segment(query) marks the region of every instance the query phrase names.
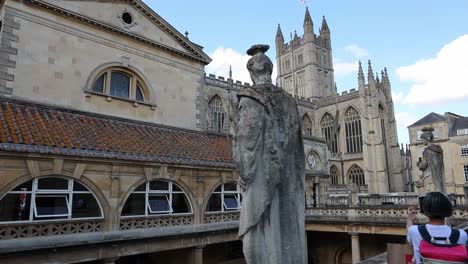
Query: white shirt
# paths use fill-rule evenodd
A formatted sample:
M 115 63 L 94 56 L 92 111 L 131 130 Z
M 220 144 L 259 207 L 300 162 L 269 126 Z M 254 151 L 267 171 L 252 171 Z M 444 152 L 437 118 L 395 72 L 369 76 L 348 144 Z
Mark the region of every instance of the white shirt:
M 407 237 L 408 243 L 412 244 L 414 253 L 414 257 L 417 264 L 420 264 L 420 254 L 419 250 L 420 242 L 423 240 L 421 235 L 418 230 L 418 225 L 413 225 L 408 229 L 408 233 Z M 436 225 L 426 224 L 426 227 L 431 237 L 449 237 L 451 233 L 451 228 L 446 225 Z M 467 233 L 463 230 L 459 230 L 460 232 L 460 236 L 458 240 L 458 244 L 466 244 L 468 239 Z M 444 243 L 444 241 L 436 241 L 436 243 Z

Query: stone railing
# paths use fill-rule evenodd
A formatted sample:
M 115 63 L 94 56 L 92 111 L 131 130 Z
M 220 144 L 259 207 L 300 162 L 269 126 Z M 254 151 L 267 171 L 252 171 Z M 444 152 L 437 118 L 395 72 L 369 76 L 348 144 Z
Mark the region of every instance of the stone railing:
M 350 198 L 348 195 L 344 195 L 342 196 L 330 196 L 328 199 L 326 204 L 329 206 L 345 206 L 350 205 Z
M 239 221 L 240 215 L 240 211 L 229 211 L 227 212 L 206 212 L 204 218 L 204 222 L 205 224 L 223 222 Z
M 82 233 L 97 232 L 101 231 L 104 219 L 88 220 L 79 220 L 67 221 L 65 220 L 47 221 L 28 223 L 16 223 L 0 224 L 0 240 L 8 239 L 23 238 L 58 235 L 73 234 Z
M 124 230 L 146 228 L 150 228 L 171 226 L 175 226 L 192 225 L 194 222 L 194 218 L 193 214 L 178 214 L 176 215 L 164 215 L 141 217 L 142 216 L 136 217 L 122 217 L 120 221 L 120 230 Z
M 364 196 L 359 196 L 359 205 L 365 206 L 398 205 L 417 205 L 418 203 L 418 195 L 368 195 Z
M 396 223 L 400 224 L 406 222 L 407 211 L 408 205 L 390 205 L 386 206 L 368 206 L 350 207 L 346 206 L 340 207 L 328 207 L 306 208 L 306 215 L 307 221 L 322 221 L 327 222 L 336 220 L 342 222 L 376 222 L 389 224 Z M 448 219 L 451 223 L 456 225 L 465 221 L 468 217 L 468 206 L 459 206 L 454 209 L 453 216 Z M 419 213 L 417 216 L 416 222 L 427 222 L 427 217 Z
M 348 186 L 344 185 L 330 185 L 327 189 L 329 193 L 338 194 L 347 194 L 349 190 Z

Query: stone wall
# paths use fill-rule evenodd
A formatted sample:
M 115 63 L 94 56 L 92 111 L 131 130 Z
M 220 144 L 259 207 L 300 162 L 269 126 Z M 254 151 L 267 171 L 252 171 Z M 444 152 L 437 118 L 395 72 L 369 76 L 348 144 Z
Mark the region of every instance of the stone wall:
M 67 16 L 62 16 L 55 12 L 22 2 L 7 1 L 5 9 L 6 29 L 3 33 L 2 41 L 13 49 L 3 49 L 4 70 L 11 75 L 3 75 L 9 80 L 2 89 L 13 97 L 98 113 L 158 123 L 168 125 L 196 129 L 195 107 L 196 103 L 196 94 L 203 72 L 204 64 L 144 43 L 137 39 L 133 39 Z M 112 66 L 125 68 L 134 72 L 146 82 L 148 99 L 145 103 L 88 93 L 99 70 Z M 134 18 L 139 22 L 131 30 L 132 34 L 148 33 L 152 30 L 158 30 L 159 41 L 167 45 L 176 43 L 175 39 L 144 16 L 139 15 Z M 129 5 L 117 4 L 111 8 L 111 14 L 129 7 Z M 87 2 L 87 7 L 81 11 L 95 8 Z M 118 17 L 114 17 L 117 23 L 121 23 Z M 138 10 L 133 10 L 134 14 L 139 14 Z M 16 52 L 14 48 L 18 50 L 17 55 L 10 54 Z

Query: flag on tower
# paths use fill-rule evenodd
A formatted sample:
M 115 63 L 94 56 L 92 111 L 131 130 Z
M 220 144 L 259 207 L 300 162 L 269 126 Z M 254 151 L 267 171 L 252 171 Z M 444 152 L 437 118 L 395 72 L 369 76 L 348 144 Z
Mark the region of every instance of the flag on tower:
M 302 4 L 307 4 L 307 0 L 300 0 L 298 1 Z

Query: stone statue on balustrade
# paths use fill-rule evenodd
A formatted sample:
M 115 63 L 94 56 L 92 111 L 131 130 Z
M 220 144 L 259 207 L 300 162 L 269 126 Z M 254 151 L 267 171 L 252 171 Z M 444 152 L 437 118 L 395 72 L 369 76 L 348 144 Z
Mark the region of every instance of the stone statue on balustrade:
M 424 183 L 424 179 L 430 176 L 432 180 L 434 187 L 434 191 L 438 191 L 446 193 L 445 183 L 443 155 L 443 151 L 441 147 L 433 143 L 434 137 L 433 133 L 434 129 L 431 127 L 424 127 L 422 130 L 422 134 L 420 137 L 425 146 L 426 146 L 423 152 L 423 157 L 416 164 L 420 169 L 423 173 L 423 176 L 419 183 L 420 185 Z
M 251 56 L 248 62 L 247 67 L 254 85 L 246 88 L 238 94 L 238 118 L 234 141 L 234 156 L 240 176 L 240 183 L 243 188 L 243 200 L 240 219 L 239 236 L 243 242 L 243 250 L 245 258 L 248 264 L 301 264 L 306 263 L 306 247 L 304 221 L 305 197 L 304 183 L 305 177 L 305 158 L 302 139 L 301 124 L 296 103 L 294 99 L 282 89 L 272 84 L 271 77 L 273 66 L 272 62 L 264 53 L 269 49 L 269 45 L 254 45 L 246 53 Z

